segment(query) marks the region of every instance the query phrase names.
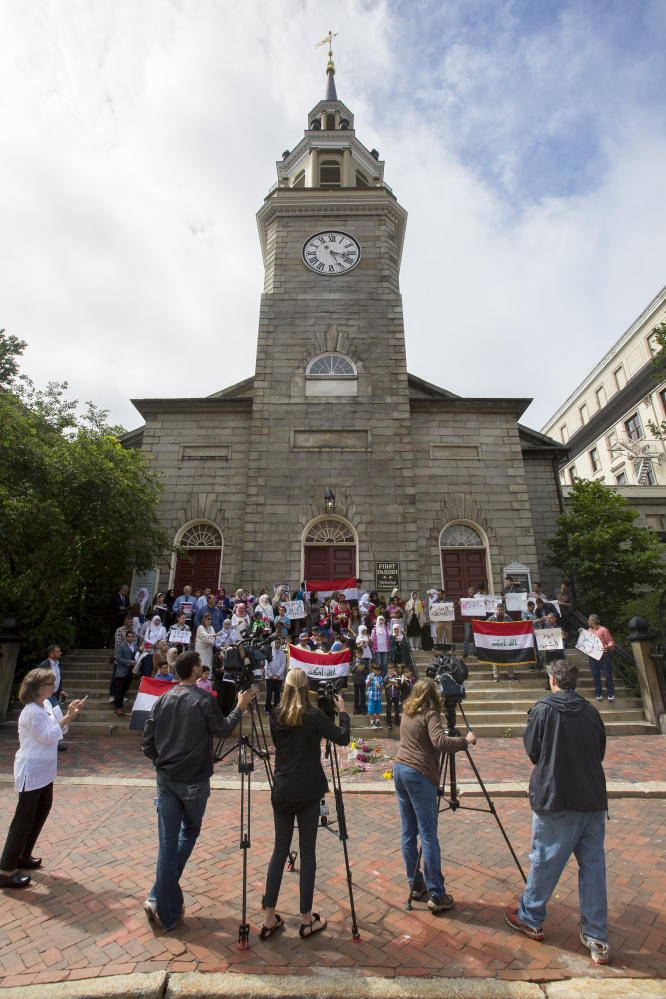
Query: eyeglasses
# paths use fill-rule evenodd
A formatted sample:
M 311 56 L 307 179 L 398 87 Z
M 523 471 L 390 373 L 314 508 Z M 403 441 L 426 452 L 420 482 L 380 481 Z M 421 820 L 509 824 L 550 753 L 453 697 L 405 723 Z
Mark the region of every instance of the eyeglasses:
M 55 681 L 51 681 L 53 682 L 48 682 L 42 685 L 42 689 L 44 687 L 54 687 L 55 685 Z

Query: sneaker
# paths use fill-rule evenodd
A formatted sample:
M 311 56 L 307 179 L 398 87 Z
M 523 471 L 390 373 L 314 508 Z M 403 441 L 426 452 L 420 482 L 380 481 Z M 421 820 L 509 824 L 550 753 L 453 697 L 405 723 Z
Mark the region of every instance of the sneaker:
M 156 900 L 151 898 L 147 898 L 143 904 L 143 907 L 148 920 L 152 922 L 155 921 L 157 915 L 156 904 Z
M 580 940 L 590 951 L 591 958 L 596 964 L 606 965 L 611 962 L 611 956 L 609 944 L 606 942 L 600 941 L 586 935 L 581 930 L 580 935 Z
M 430 910 L 435 913 L 452 909 L 454 905 L 454 900 L 452 896 L 446 892 L 440 897 L 432 895 L 427 903 Z
M 420 901 L 423 895 L 428 892 L 425 883 L 421 883 L 423 884 L 415 886 L 411 893 L 410 897 L 412 901 Z
M 375 727 L 378 729 L 384 728 L 379 720 L 376 723 Z
M 539 941 L 544 940 L 543 927 L 533 928 L 521 921 L 518 917 L 518 908 L 514 908 L 510 906 L 505 909 L 505 918 L 507 923 L 513 928 L 520 931 L 530 938 Z
M 500 682 L 500 677 L 493 677 L 493 682 Z
M 520 677 L 516 676 L 513 677 L 509 679 L 513 680 L 512 681 L 516 682 L 520 682 Z
M 610 702 L 614 702 L 615 698 L 614 695 L 609 695 L 608 697 L 608 701 Z
M 597 701 L 601 701 L 603 700 L 603 696 L 602 695 L 598 695 L 596 698 Z
M 114 696 L 110 696 L 108 700 L 109 700 L 109 703 L 113 703 L 115 699 Z

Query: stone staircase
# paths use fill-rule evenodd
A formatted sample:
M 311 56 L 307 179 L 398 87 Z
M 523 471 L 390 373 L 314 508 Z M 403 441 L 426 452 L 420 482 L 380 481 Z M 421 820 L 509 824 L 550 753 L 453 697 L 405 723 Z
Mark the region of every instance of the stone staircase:
M 470 657 L 466 660 L 470 674 L 466 686 L 467 695 L 463 708 L 470 726 L 479 737 L 520 737 L 526 723 L 528 710 L 545 693 L 546 675 L 544 671 L 531 672 L 526 668 L 516 670 L 521 682 L 513 682 L 503 679 L 497 684 L 492 681 L 492 668 Z M 72 699 L 88 695 L 85 710 L 72 728 L 78 735 L 139 737 L 140 733 L 129 731 L 129 715 L 139 684 L 138 678 L 134 679 L 125 704 L 125 718 L 115 715 L 108 693 L 112 664 L 111 650 L 73 649 L 61 661 L 64 688 Z M 616 702 L 596 701 L 587 658 L 576 650 L 567 650 L 568 659 L 576 659 L 580 668 L 579 692 L 600 711 L 609 736 L 657 734 L 657 729 L 646 720 L 641 699 L 616 679 Z M 366 716 L 353 716 L 353 690 L 351 686 L 343 695 L 351 717 L 352 739 L 399 738 L 399 727 L 387 730 L 384 716 L 382 729 L 371 729 Z M 421 677 L 432 657 L 430 653 L 419 652 L 414 655 Z M 0 729 L 16 731 L 19 712 L 16 706 Z M 260 704 L 263 704 L 263 683 L 260 683 Z M 462 726 L 462 717 L 458 711 L 458 719 Z

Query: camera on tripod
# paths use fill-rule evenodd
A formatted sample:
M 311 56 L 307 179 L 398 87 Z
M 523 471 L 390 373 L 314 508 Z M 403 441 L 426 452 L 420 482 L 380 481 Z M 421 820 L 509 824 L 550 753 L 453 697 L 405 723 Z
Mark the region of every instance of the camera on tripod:
M 334 698 L 340 694 L 340 688 L 339 683 L 335 680 L 324 680 L 319 681 L 317 692 L 317 705 L 330 719 L 334 719 L 335 713 L 335 707 Z
M 466 698 L 464 683 L 468 677 L 468 667 L 462 660 L 451 654 L 455 645 L 446 643 L 439 643 L 434 646 L 439 652 L 425 670 L 426 676 L 434 680 L 439 685 L 444 701 L 451 700 L 459 703 Z
M 242 691 L 248 690 L 253 686 L 255 670 L 261 671 L 266 663 L 272 660 L 272 648 L 270 637 L 256 636 L 249 638 L 243 638 L 223 650 L 224 674 L 233 681 L 237 690 Z

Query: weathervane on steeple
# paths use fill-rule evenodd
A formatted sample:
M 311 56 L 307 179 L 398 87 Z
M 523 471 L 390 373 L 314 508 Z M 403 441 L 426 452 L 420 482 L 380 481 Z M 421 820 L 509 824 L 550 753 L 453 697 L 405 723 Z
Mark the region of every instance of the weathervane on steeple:
M 326 68 L 326 72 L 328 79 L 327 85 L 326 100 L 337 101 L 337 96 L 334 78 L 335 73 L 335 69 L 333 61 L 332 40 L 339 33 L 334 33 L 329 30 L 328 36 L 314 46 L 318 48 L 328 43 L 329 48 L 328 51 L 329 60 Z

